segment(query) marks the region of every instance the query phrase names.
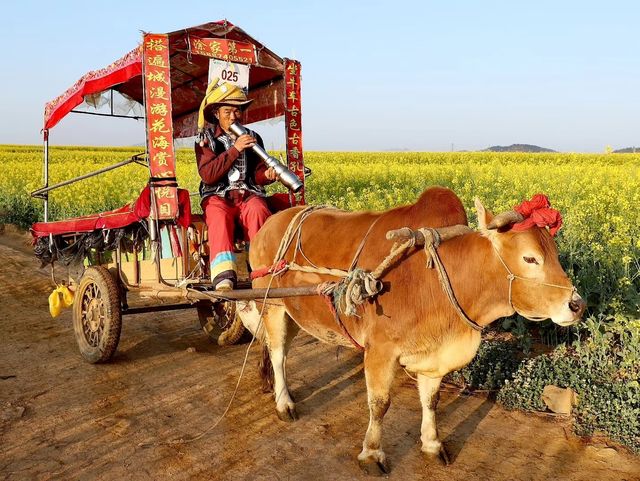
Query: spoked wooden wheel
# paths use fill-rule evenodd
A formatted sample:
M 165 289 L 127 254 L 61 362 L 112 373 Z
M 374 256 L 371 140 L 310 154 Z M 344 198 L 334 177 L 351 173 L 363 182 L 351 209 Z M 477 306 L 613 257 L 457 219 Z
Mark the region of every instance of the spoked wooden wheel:
M 236 303 L 232 301 L 220 302 L 212 303 L 208 301 L 199 301 L 196 306 L 200 323 L 205 333 L 211 341 L 215 342 L 220 345 L 232 345 L 238 342 L 245 331 L 244 325 L 236 314 Z
M 120 336 L 122 322 L 121 318 L 120 297 L 117 283 L 106 268 L 99 266 L 93 266 L 86 269 L 74 296 L 73 313 L 73 322 L 75 335 L 81 354 L 85 360 L 91 363 L 107 362 L 116 351 Z

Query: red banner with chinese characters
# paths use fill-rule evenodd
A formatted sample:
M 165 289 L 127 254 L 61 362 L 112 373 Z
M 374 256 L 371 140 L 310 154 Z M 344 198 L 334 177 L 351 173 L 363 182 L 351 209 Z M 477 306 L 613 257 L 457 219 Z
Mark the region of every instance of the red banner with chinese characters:
M 155 201 L 155 210 L 152 203 L 151 214 L 152 218 L 165 219 L 175 219 L 178 215 L 178 204 L 172 119 L 172 110 L 169 59 L 169 44 L 167 35 L 157 34 L 143 34 L 143 71 L 145 99 L 147 150 L 151 175 L 150 183 Z
M 302 139 L 301 104 L 301 87 L 300 83 L 301 77 L 301 66 L 300 62 L 293 60 L 285 59 L 285 123 L 287 139 L 286 143 L 287 153 L 288 168 L 300 178 L 304 184 L 304 165 Z M 300 205 L 305 204 L 304 192 L 304 188 L 295 194 L 292 194 L 292 205 Z
M 248 64 L 256 64 L 256 51 L 254 45 L 250 43 L 218 38 L 205 38 L 189 37 L 189 51 L 193 54 L 205 56 L 227 61 Z

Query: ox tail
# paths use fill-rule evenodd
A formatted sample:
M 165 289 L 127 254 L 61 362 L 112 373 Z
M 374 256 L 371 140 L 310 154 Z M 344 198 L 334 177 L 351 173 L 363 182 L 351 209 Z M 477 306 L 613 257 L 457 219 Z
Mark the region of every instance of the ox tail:
M 268 348 L 266 344 L 263 344 L 262 357 L 258 365 L 259 374 L 261 379 L 262 385 L 262 391 L 266 393 L 273 392 L 274 380 L 274 373 L 272 364 Z

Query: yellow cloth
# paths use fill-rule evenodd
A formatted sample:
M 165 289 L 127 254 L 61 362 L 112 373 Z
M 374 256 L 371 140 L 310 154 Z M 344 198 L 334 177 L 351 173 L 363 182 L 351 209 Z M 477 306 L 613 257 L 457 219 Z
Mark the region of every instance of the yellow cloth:
M 73 303 L 74 296 L 73 292 L 69 290 L 67 286 L 60 285 L 53 290 L 48 299 L 49 303 L 49 307 L 50 313 L 54 318 L 58 316 L 63 308 L 69 308 Z

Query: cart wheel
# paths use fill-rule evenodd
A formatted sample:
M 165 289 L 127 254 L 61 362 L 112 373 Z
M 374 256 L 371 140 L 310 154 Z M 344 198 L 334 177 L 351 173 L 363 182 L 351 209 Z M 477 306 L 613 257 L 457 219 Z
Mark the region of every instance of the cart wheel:
M 120 338 L 122 320 L 121 316 L 120 295 L 117 283 L 106 268 L 99 266 L 91 266 L 86 269 L 80 281 L 74 297 L 73 312 L 73 322 L 75 335 L 82 357 L 90 363 L 99 363 L 108 361 L 115 352 Z
M 200 323 L 205 333 L 210 340 L 222 346 L 228 345 L 232 345 L 238 342 L 244 333 L 245 328 L 240 319 L 236 314 L 236 303 L 231 301 L 211 303 L 210 301 L 199 301 L 196 305 Z

